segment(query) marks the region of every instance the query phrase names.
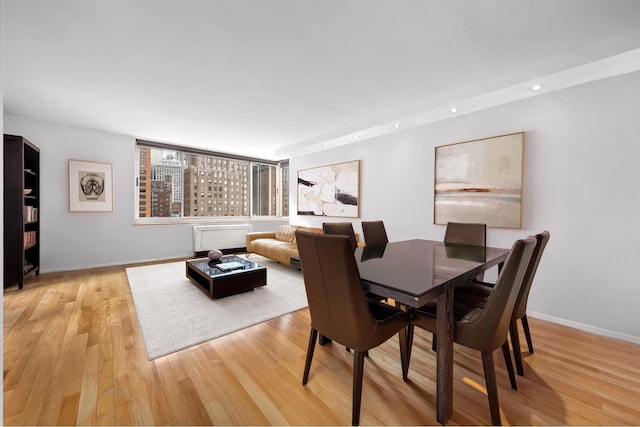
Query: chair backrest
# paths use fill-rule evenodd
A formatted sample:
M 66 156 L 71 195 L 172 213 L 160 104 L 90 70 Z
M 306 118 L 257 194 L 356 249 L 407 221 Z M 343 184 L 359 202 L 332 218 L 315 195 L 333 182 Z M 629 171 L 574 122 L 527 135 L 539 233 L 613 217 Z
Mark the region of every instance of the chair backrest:
M 484 307 L 475 309 L 462 319 L 456 321 L 455 334 L 455 341 L 466 346 L 482 351 L 492 351 L 501 347 L 506 340 L 511 318 L 516 300 L 523 283 L 524 276 L 536 244 L 536 237 L 530 236 L 526 239 L 517 240 L 512 247 L 494 287 Z
M 341 235 L 348 236 L 353 250 L 355 250 L 357 246 L 357 241 L 353 227 L 351 222 L 339 222 L 335 223 L 323 223 L 323 233 L 329 235 Z
M 365 245 L 370 246 L 382 245 L 388 243 L 388 239 L 384 225 L 383 221 L 362 221 L 362 229 L 365 241 Z
M 324 336 L 353 349 L 366 348 L 376 328 L 376 322 L 367 303 L 349 238 L 343 235 L 329 235 L 296 231 L 296 237 L 311 319 L 312 327 Z
M 527 303 L 530 290 L 541 258 L 545 248 L 550 238 L 550 232 L 545 230 L 535 236 L 537 242 L 523 280 L 523 284 L 518 295 L 513 313 L 512 319 L 515 320 L 522 318 L 526 313 Z
M 478 246 L 486 246 L 486 224 L 474 223 L 468 223 L 448 222 L 445 233 L 444 242 L 451 244 L 460 244 Z

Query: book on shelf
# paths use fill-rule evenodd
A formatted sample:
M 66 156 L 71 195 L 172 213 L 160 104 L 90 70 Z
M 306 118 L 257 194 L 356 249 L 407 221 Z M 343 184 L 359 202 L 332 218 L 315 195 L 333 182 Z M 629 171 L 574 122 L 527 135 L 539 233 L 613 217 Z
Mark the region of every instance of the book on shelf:
M 24 233 L 24 248 L 28 248 L 33 246 L 36 244 L 37 240 L 36 235 L 36 231 L 30 231 Z
M 31 206 L 24 206 L 24 221 L 28 223 L 30 222 L 34 222 L 38 220 L 38 208 Z

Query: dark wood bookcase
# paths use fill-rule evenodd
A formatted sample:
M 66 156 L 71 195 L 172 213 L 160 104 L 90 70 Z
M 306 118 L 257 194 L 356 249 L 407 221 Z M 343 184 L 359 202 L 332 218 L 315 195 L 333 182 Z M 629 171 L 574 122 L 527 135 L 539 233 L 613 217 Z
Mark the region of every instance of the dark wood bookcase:
M 4 200 L 4 288 L 17 284 L 20 290 L 28 276 L 39 274 L 40 266 L 40 153 L 40 149 L 23 137 L 5 134 L 3 146 Z

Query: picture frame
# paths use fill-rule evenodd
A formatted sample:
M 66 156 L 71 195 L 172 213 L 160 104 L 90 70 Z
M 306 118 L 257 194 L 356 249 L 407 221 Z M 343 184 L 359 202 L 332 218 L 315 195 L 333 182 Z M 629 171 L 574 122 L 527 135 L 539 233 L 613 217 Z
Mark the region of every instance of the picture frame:
M 346 162 L 305 169 L 297 171 L 297 215 L 348 217 L 356 218 L 360 216 L 359 206 L 360 182 L 360 159 Z
M 78 160 L 70 159 L 68 164 L 69 172 L 69 208 L 70 212 L 113 212 L 113 168 L 111 163 Z
M 522 229 L 523 182 L 524 178 L 524 132 L 520 132 L 435 147 L 434 190 L 434 223 L 443 225 L 450 222 L 484 223 L 489 227 Z

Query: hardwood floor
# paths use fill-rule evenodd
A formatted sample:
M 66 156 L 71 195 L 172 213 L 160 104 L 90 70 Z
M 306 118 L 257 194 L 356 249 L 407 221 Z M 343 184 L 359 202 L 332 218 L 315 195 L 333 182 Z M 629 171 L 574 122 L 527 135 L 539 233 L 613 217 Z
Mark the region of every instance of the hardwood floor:
M 4 317 L 4 425 L 342 425 L 351 423 L 352 354 L 339 345 L 317 346 L 307 387 L 301 384 L 309 330 L 309 313 L 306 309 L 152 361 L 148 360 L 123 266 L 74 272 L 46 274 L 28 281 L 22 291 L 6 289 L 3 297 Z M 529 320 L 536 353 L 529 355 L 524 346 L 525 377 L 518 377 L 518 392 L 510 388 L 500 350 L 495 355 L 502 421 L 506 425 L 637 425 L 640 421 L 640 346 L 590 334 L 532 318 Z M 417 328 L 408 383 L 402 381 L 397 338 L 371 351 L 365 363 L 361 425 L 435 425 L 435 360 L 430 335 Z M 454 358 L 454 413 L 448 425 L 481 425 L 490 423 L 480 353 L 456 346 Z

